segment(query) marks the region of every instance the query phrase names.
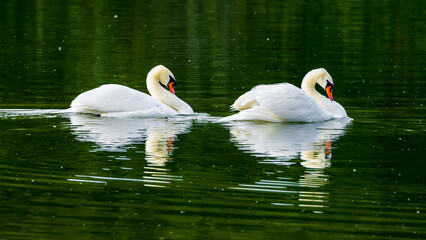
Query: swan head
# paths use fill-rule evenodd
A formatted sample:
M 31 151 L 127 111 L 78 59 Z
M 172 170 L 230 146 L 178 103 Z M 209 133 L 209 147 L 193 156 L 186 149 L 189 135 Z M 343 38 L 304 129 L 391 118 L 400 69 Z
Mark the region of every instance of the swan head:
M 332 92 L 333 92 L 334 84 L 333 80 L 330 74 L 323 68 L 320 68 L 312 70 L 311 71 L 307 73 L 302 82 L 302 89 L 314 88 L 316 82 L 317 83 L 326 91 L 326 92 L 330 100 L 333 101 L 333 97 Z
M 173 94 L 175 94 L 175 92 L 174 88 L 176 85 L 176 80 L 173 74 L 169 69 L 162 65 L 159 65 L 155 67 L 148 73 L 148 79 L 157 79 L 160 84 L 164 86 Z

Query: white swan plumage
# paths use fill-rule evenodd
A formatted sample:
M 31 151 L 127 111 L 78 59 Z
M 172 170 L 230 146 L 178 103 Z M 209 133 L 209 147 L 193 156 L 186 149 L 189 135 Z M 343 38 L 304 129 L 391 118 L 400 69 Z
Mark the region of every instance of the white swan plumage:
M 190 106 L 175 95 L 174 88 L 176 84 L 175 78 L 171 71 L 162 65 L 158 65 L 151 70 L 147 76 L 146 82 L 148 90 L 151 96 L 147 94 L 125 86 L 116 84 L 107 84 L 91 90 L 82 93 L 73 100 L 69 109 L 65 110 L 67 112 L 72 112 L 89 113 L 104 116 L 124 116 L 157 117 L 166 117 L 181 114 L 193 114 L 194 112 Z M 160 83 L 168 88 L 171 91 L 168 91 L 160 85 Z
M 278 122 L 316 122 L 339 118 L 347 117 L 346 111 L 340 104 L 333 100 L 332 92 L 334 85 L 333 80 L 328 72 L 323 68 L 312 70 L 306 74 L 302 82 L 301 89 L 291 84 L 287 83 L 264 85 L 259 85 L 242 95 L 231 105 L 231 109 L 241 111 L 233 115 L 220 119 L 219 122 L 248 120 Z M 327 98 L 316 91 L 315 86 L 317 83 L 326 90 L 329 98 Z

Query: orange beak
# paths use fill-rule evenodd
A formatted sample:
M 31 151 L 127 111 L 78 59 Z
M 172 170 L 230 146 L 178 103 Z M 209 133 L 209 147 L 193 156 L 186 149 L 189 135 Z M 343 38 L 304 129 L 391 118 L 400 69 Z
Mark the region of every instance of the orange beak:
M 169 82 L 168 85 L 169 89 L 172 94 L 175 94 L 174 88 L 174 84 L 176 83 L 173 82 Z
M 325 89 L 328 96 L 331 101 L 333 101 L 333 97 L 332 93 L 333 87 L 332 85 L 328 85 Z

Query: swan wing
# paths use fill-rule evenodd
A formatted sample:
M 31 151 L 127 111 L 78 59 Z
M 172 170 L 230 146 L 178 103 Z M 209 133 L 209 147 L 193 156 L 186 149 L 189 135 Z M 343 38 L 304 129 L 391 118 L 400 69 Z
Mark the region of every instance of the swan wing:
M 157 100 L 147 94 L 128 87 L 116 84 L 107 84 L 85 92 L 76 97 L 71 104 L 71 108 L 67 110 L 70 112 L 78 112 L 100 114 L 123 112 L 137 112 L 141 115 L 145 113 L 150 116 L 168 116 L 177 114 L 176 110 Z
M 257 100 L 257 97 L 264 92 L 269 90 L 272 85 L 259 85 L 254 87 L 249 91 L 240 96 L 231 106 L 231 110 L 237 110 L 241 111 L 244 110 L 249 109 L 255 106 L 259 106 L 259 104 Z M 278 85 L 280 84 L 276 84 L 274 85 Z
M 323 121 L 335 118 L 335 116 L 320 106 L 311 96 L 301 89 L 291 84 L 274 84 L 266 91 L 262 91 L 257 97 L 257 102 L 263 107 L 270 110 L 272 112 L 280 119 L 285 122 L 312 122 Z
M 257 86 L 237 99 L 231 107 L 233 109 L 242 111 L 229 117 L 222 118 L 220 121 L 248 120 L 255 120 L 277 122 L 312 122 L 329 120 L 336 117 L 335 115 L 329 112 L 319 105 L 311 96 L 301 89 L 291 84 L 285 83 L 280 84 L 264 85 Z

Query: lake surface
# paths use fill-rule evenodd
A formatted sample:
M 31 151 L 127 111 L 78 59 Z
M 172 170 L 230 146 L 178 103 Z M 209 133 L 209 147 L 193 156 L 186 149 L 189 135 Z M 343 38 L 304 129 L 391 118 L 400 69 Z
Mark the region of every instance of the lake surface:
M 398 2 L 397 1 L 321 1 L 315 2 L 285 1 L 232 2 L 226 1 L 124 1 L 110 2 L 64 1 L 28 2 L 0 1 L 0 239 L 348 239 L 426 239 L 425 109 L 426 99 L 426 7 L 423 1 Z M 310 69 L 325 67 L 334 79 L 334 99 L 345 107 L 352 120 L 338 120 L 316 123 L 271 123 L 249 122 L 218 123 L 217 118 L 230 115 L 229 107 L 236 98 L 256 85 L 285 82 L 299 86 L 304 76 Z M 192 116 L 177 116 L 166 119 L 112 118 L 60 113 L 80 93 L 107 83 L 118 83 L 146 92 L 145 79 L 149 70 L 159 63 L 167 66 L 177 78 L 176 94 L 198 112 Z

